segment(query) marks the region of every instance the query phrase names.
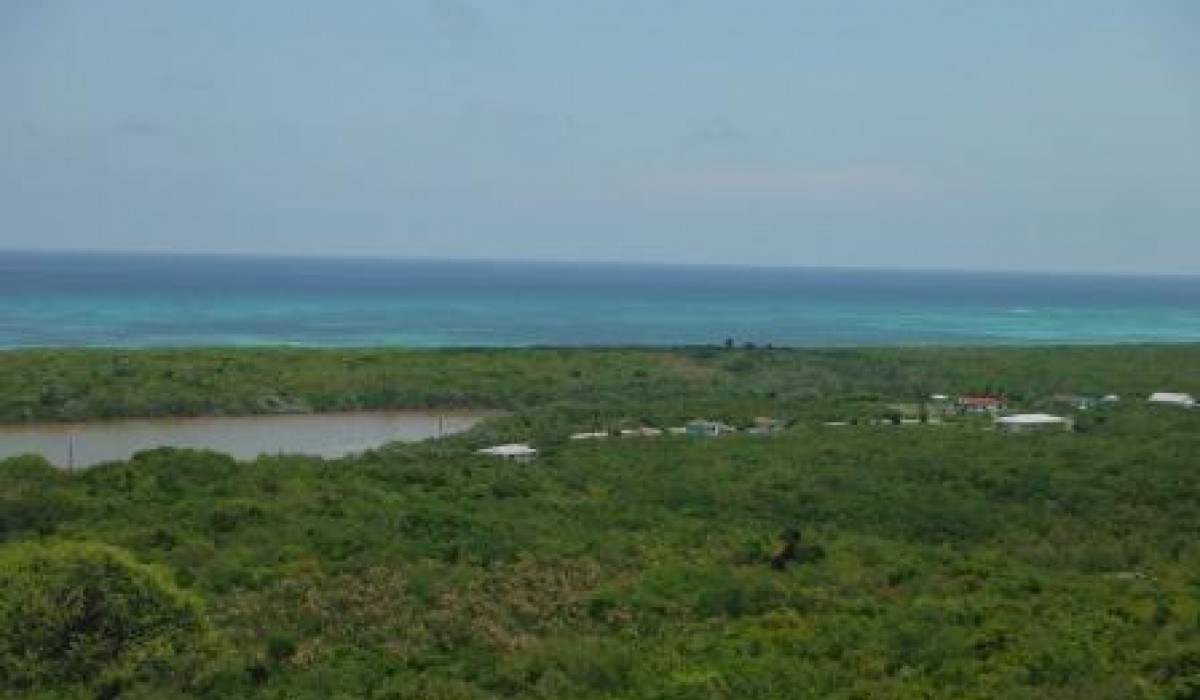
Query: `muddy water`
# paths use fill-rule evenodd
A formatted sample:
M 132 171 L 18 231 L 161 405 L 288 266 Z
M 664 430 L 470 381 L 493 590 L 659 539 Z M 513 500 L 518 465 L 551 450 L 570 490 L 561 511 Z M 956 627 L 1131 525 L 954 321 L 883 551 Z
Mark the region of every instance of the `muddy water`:
M 164 446 L 212 449 L 242 459 L 250 459 L 264 453 L 292 453 L 337 457 L 376 447 L 391 441 L 413 441 L 461 432 L 495 413 L 458 411 L 441 413 L 407 411 L 403 412 L 368 412 L 234 417 L 133 419 L 65 424 L 0 425 L 0 458 L 29 453 L 41 454 L 54 464 L 64 467 L 88 467 L 106 461 L 126 459 L 137 451 Z

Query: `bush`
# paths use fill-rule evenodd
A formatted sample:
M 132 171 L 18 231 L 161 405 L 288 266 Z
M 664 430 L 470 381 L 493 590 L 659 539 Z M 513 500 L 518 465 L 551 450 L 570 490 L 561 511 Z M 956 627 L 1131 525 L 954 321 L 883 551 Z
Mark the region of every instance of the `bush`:
M 0 541 L 18 539 L 29 534 L 46 535 L 51 533 L 64 521 L 68 520 L 76 514 L 75 504 L 63 493 L 67 475 L 38 455 L 24 455 L 0 461 Z
M 0 690 L 19 693 L 76 686 L 111 698 L 123 687 L 136 682 L 184 684 L 195 675 L 196 664 L 208 638 L 208 625 L 197 601 L 171 584 L 163 573 L 135 561 L 127 552 L 103 544 L 59 543 L 47 545 L 19 545 L 0 550 Z

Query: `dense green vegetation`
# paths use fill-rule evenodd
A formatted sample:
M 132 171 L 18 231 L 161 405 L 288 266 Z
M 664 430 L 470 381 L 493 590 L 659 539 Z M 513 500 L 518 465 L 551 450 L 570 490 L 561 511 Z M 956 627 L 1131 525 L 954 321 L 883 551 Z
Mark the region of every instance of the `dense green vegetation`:
M 0 355 L 4 415 L 14 419 L 379 406 L 480 405 L 508 408 L 511 413 L 453 439 L 387 447 L 343 460 L 272 456 L 244 464 L 210 452 L 158 450 L 78 473 L 55 470 L 34 456 L 0 462 L 0 695 L 17 697 L 390 698 L 1200 698 L 1200 411 L 1152 407 L 1133 397 L 1159 389 L 1200 391 L 1200 347 L 1107 348 L 858 350 L 158 351 L 23 352 Z M 1079 432 L 1005 436 L 972 419 L 925 425 L 820 425 L 828 417 L 872 417 L 933 392 L 1002 392 L 1024 407 L 1044 407 L 1054 392 L 1119 393 L 1125 401 L 1079 414 Z M 698 414 L 739 423 L 757 414 L 790 418 L 791 428 L 776 435 L 568 442 L 572 430 L 674 422 Z M 532 439 L 543 453 L 528 466 L 482 457 L 472 450 L 495 439 Z M 769 562 L 791 528 L 825 552 L 776 569 Z
M 1009 348 L 821 349 L 726 349 L 722 348 L 573 350 L 555 349 L 495 350 L 312 350 L 290 349 L 41 350 L 0 352 L 0 421 L 69 420 L 139 416 L 222 415 L 391 408 L 463 407 L 528 408 L 556 405 L 603 411 L 619 408 L 658 414 L 687 402 L 685 409 L 710 405 L 714 411 L 773 409 L 791 414 L 811 412 L 815 398 L 823 402 L 883 398 L 910 400 L 934 392 L 996 392 L 1027 401 L 1065 391 L 1143 395 L 1170 387 L 1200 388 L 1200 345 Z
M 46 546 L 18 545 L 6 549 L 0 562 L 0 628 L 7 632 L 0 636 L 0 677 L 8 690 L 32 692 L 75 686 L 79 690 L 95 689 L 101 695 L 116 697 L 128 686 L 166 683 L 187 688 L 203 661 L 210 635 L 199 603 L 180 590 L 161 573 L 136 562 L 127 552 L 107 545 L 58 543 Z

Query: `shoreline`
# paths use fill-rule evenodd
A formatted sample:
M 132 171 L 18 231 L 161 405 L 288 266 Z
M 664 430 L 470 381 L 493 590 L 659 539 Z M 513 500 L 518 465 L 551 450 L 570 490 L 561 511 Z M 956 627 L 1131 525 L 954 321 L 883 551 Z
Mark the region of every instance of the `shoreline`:
M 6 430 L 19 429 L 54 431 L 67 431 L 74 427 L 115 426 L 123 424 L 154 423 L 183 426 L 192 423 L 220 421 L 238 421 L 250 419 L 294 420 L 299 421 L 314 418 L 415 418 L 477 418 L 481 420 L 505 415 L 505 410 L 489 408 L 456 407 L 443 410 L 414 408 L 333 410 L 327 411 L 231 414 L 227 413 L 145 416 L 118 416 L 62 421 L 0 422 L 0 439 Z

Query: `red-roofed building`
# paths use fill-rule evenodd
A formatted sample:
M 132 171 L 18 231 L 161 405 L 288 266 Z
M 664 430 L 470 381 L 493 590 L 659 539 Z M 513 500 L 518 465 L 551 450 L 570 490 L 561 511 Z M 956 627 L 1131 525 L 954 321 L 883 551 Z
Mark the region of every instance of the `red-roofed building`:
M 1001 398 L 992 396 L 981 395 L 977 396 L 965 396 L 960 398 L 958 402 L 960 411 L 964 413 L 994 413 L 998 412 L 1004 408 L 1004 403 Z

